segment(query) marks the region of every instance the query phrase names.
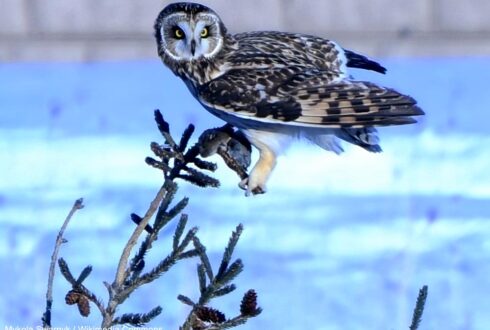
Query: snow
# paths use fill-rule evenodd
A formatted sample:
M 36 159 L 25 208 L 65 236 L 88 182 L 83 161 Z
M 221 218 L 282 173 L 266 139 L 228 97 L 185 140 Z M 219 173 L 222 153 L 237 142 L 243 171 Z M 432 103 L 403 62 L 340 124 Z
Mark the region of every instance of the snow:
M 372 154 L 351 146 L 340 157 L 305 144 L 296 144 L 280 159 L 265 195 L 246 198 L 237 186 L 239 179 L 218 160 L 219 168 L 215 176 L 221 180 L 222 188 L 203 190 L 181 182 L 177 199 L 189 195 L 189 226 L 198 226 L 201 240 L 208 248 L 214 265 L 218 263 L 231 232 L 240 221 L 246 227 L 235 254 L 243 260 L 246 268 L 237 280 L 238 292 L 213 303 L 232 317 L 237 311 L 241 295 L 250 288 L 256 289 L 264 313 L 241 329 L 407 329 L 419 287 L 429 284 L 429 298 L 421 329 L 486 329 L 490 321 L 488 309 L 490 242 L 490 133 L 487 127 L 489 95 L 485 77 L 490 76 L 490 58 L 436 58 L 432 59 L 388 59 L 382 62 L 389 68 L 387 76 L 355 71 L 356 77 L 395 87 L 417 98 L 427 114 L 417 125 L 380 129 L 382 154 Z M 3 265 L 0 286 L 0 325 L 37 326 L 42 315 L 49 260 L 57 231 L 76 197 L 84 197 L 86 207 L 76 214 L 65 235 L 69 242 L 60 251 L 75 273 L 90 263 L 95 269 L 86 284 L 102 298 L 108 300 L 102 281 L 112 281 L 121 250 L 134 227 L 128 217 L 131 212 L 143 213 L 161 184 L 161 174 L 144 164 L 151 141 L 162 141 L 153 120 L 153 109 L 160 108 L 176 136 L 192 121 L 199 131 L 222 124 L 192 99 L 184 85 L 157 61 L 144 62 L 0 64 L 0 261 Z M 120 311 L 143 312 L 161 304 L 165 311 L 151 325 L 175 330 L 189 310 L 175 299 L 179 293 L 197 297 L 196 259 L 180 263 L 158 281 L 131 297 Z M 95 307 L 89 319 L 82 319 L 75 308 L 62 302 L 69 287 L 58 273 L 55 283 L 54 325 L 100 325 Z M 148 256 L 148 264 L 158 262 L 170 249 L 173 223 Z

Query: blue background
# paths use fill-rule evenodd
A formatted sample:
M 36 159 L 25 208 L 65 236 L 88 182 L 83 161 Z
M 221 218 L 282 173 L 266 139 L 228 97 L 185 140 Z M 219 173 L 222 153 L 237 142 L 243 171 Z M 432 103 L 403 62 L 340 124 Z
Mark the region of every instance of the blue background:
M 371 154 L 350 145 L 341 157 L 298 142 L 279 161 L 265 195 L 246 199 L 237 185 L 239 179 L 216 158 L 221 188 L 204 190 L 181 182 L 178 197 L 190 196 L 189 225 L 200 227 L 199 235 L 217 267 L 230 233 L 239 222 L 246 227 L 234 256 L 242 258 L 246 268 L 236 281 L 238 290 L 230 296 L 215 300 L 212 306 L 221 309 L 229 317 L 237 315 L 242 294 L 251 287 L 257 290 L 263 313 L 241 329 L 407 329 L 418 291 L 423 284 L 429 285 L 429 297 L 421 329 L 487 329 L 490 322 L 488 307 L 490 288 L 490 135 L 488 124 L 490 58 L 427 58 L 423 59 L 382 59 L 388 70 L 387 76 L 355 71 L 355 78 L 372 80 L 414 96 L 427 114 L 417 125 L 380 129 L 383 154 Z M 122 248 L 134 227 L 128 217 L 131 212 L 143 214 L 161 183 L 161 174 L 144 164 L 151 141 L 163 142 L 153 120 L 153 109 L 161 108 L 176 137 L 192 121 L 199 131 L 223 124 L 200 107 L 181 82 L 157 61 L 72 64 L 0 64 L 0 265 L 0 325 L 40 326 L 50 257 L 58 229 L 76 197 L 84 197 L 86 207 L 76 214 L 65 235 L 70 242 L 62 246 L 61 253 L 76 274 L 88 263 L 95 269 L 85 284 L 107 302 L 107 295 L 102 281 L 112 282 Z M 156 282 L 140 289 L 122 307 L 119 312 L 144 312 L 160 304 L 164 313 L 150 324 L 174 330 L 182 323 L 189 309 L 176 300 L 178 293 L 197 298 L 196 259 L 181 262 Z M 55 280 L 53 326 L 100 325 L 100 317 L 93 305 L 91 317 L 82 320 L 75 307 L 63 304 L 68 285 L 58 272 Z M 160 261 L 170 250 L 174 223 L 166 229 L 149 255 L 147 265 Z

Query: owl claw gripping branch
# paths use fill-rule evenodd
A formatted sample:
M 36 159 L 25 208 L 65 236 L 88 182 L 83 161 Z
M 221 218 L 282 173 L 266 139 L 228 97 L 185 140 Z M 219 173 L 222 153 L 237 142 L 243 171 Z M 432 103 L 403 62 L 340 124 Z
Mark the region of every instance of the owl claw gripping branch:
M 175 3 L 167 6 L 160 13 L 155 22 L 155 34 L 159 55 L 165 65 L 184 81 L 192 94 L 208 111 L 240 130 L 252 145 L 259 150 L 259 158 L 248 177 L 243 177 L 240 185 L 248 194 L 265 193 L 265 184 L 276 164 L 276 158 L 293 138 L 304 138 L 324 149 L 339 154 L 342 150 L 340 139 L 372 152 L 381 152 L 376 126 L 403 125 L 417 122 L 411 117 L 424 114 L 414 99 L 395 90 L 364 81 L 357 81 L 350 78 L 348 68 L 359 68 L 383 73 L 387 70 L 379 64 L 363 56 L 342 48 L 335 42 L 318 37 L 301 34 L 263 31 L 242 33 L 233 35 L 228 33 L 224 24 L 214 11 L 202 5 L 193 3 Z

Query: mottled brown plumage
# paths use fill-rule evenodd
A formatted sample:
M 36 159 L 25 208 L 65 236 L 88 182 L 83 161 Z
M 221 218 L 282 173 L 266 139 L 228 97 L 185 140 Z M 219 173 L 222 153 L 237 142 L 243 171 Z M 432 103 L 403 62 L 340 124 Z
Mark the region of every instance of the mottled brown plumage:
M 380 152 L 375 126 L 402 125 L 416 122 L 412 117 L 424 114 L 413 98 L 391 89 L 368 82 L 352 80 L 347 71 L 348 66 L 385 73 L 385 68 L 366 57 L 341 48 L 337 43 L 323 38 L 301 34 L 268 31 L 250 32 L 231 35 L 217 14 L 205 6 L 188 3 L 176 3 L 166 7 L 157 18 L 155 28 L 159 56 L 170 69 L 185 82 L 191 92 L 208 111 L 243 131 L 252 144 L 259 149 L 261 156 L 246 182 L 241 183 L 248 193 L 265 192 L 265 183 L 288 136 L 305 137 L 325 149 L 340 153 L 341 149 L 337 137 L 373 152 Z

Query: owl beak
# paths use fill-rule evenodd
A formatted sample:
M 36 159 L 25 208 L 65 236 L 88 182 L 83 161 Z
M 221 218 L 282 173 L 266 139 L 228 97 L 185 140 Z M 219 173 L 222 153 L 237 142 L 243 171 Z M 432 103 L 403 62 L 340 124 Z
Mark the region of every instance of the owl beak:
M 191 40 L 191 53 L 193 57 L 195 54 L 196 45 L 196 41 L 194 40 L 195 39 Z

